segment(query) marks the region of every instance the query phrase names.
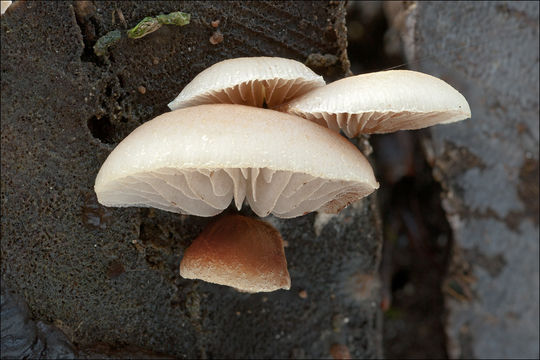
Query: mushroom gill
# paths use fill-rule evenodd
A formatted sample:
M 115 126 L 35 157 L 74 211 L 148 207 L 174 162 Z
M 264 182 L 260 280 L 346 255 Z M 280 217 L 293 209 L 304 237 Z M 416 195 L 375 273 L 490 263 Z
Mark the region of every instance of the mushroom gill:
M 271 110 L 239 105 L 218 104 L 197 106 L 166 113 L 138 127 L 112 151 L 97 175 L 95 189 L 99 203 L 108 206 L 134 206 L 153 207 L 173 212 L 202 216 L 214 216 L 227 208 L 233 199 L 240 210 L 245 198 L 255 213 L 262 217 L 272 214 L 282 218 L 291 218 L 317 210 L 335 213 L 350 203 L 370 194 L 378 187 L 370 164 L 357 148 L 338 134 L 301 118 Z
M 406 70 L 393 70 L 364 74 L 345 78 L 315 89 L 281 106 L 277 110 L 300 116 L 336 131 L 342 130 L 351 139 L 359 134 L 386 133 L 401 130 L 419 129 L 441 123 L 450 123 L 471 117 L 470 108 L 465 98 L 451 86 L 442 80 L 423 73 Z
M 323 78 L 298 61 L 276 57 L 245 57 L 225 60 L 215 64 L 198 74 L 168 106 L 172 110 L 203 104 L 217 104 L 222 103 L 247 105 L 258 107 L 262 107 L 264 103 L 270 108 L 277 106 L 318 87 L 326 85 Z

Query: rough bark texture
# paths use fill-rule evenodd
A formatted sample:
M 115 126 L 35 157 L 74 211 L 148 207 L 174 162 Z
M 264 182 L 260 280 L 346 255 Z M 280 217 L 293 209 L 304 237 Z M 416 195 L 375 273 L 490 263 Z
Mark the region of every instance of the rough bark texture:
M 96 173 L 113 146 L 140 124 L 168 110 L 166 105 L 198 72 L 223 59 L 242 56 L 280 56 L 305 61 L 309 58 L 332 58 L 331 66 L 317 61 L 317 71 L 331 77 L 342 76 L 347 69 L 344 3 L 320 2 L 98 2 L 15 2 L 1 18 L 1 118 L 2 282 L 27 300 L 34 318 L 56 324 L 79 348 L 79 356 L 97 356 L 89 346 L 101 342 L 100 348 L 132 346 L 181 358 L 210 357 L 269 357 L 276 358 L 329 356 L 332 345 L 346 345 L 353 357 L 371 358 L 380 356 L 380 320 L 378 284 L 374 276 L 378 264 L 380 241 L 372 197 L 346 209 L 339 216 L 327 217 L 312 214 L 291 220 L 267 219 L 278 228 L 289 245 L 286 249 L 292 283 L 292 290 L 250 295 L 220 286 L 180 278 L 178 268 L 182 252 L 211 219 L 176 215 L 165 212 L 133 208 L 105 208 L 96 203 L 93 186 Z M 96 40 L 111 30 L 131 28 L 144 17 L 181 10 L 191 14 L 191 23 L 185 27 L 165 26 L 142 39 L 123 38 L 109 49 L 109 55 L 99 59 L 92 51 Z M 219 18 L 223 42 L 213 45 L 209 40 L 215 30 L 210 22 Z
M 419 2 L 412 5 L 402 30 L 411 67 L 445 79 L 463 93 L 471 105 L 472 119 L 458 124 L 433 127 L 427 148 L 431 153 L 435 176 L 441 181 L 445 190 L 443 202 L 455 239 L 452 262 L 444 288 L 448 313 L 447 321 L 448 351 L 451 358 L 539 358 L 539 229 L 538 225 L 539 169 L 538 165 L 539 137 L 539 2 L 473 2 L 461 3 Z

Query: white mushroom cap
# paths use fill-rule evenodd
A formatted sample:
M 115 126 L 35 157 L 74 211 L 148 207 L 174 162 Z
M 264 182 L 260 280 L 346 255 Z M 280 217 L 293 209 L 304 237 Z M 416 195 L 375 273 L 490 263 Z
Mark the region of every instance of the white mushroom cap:
M 97 175 L 95 189 L 99 203 L 108 206 L 134 206 L 153 207 L 174 212 L 203 216 L 214 216 L 229 206 L 233 198 L 239 210 L 246 197 L 255 214 L 262 217 L 272 214 L 278 217 L 291 218 L 313 211 L 337 212 L 350 203 L 370 194 L 378 187 L 370 164 L 358 149 L 343 137 L 325 128 L 295 116 L 271 110 L 239 105 L 217 104 L 196 106 L 166 113 L 138 127 L 112 151 Z
M 366 74 L 345 78 L 313 90 L 295 99 L 279 108 L 280 110 L 306 118 L 336 131 L 343 130 L 346 135 L 351 138 L 363 133 L 386 133 L 401 130 L 409 130 L 422 128 L 441 123 L 449 123 L 470 118 L 471 114 L 470 108 L 465 98 L 456 90 L 444 81 L 426 74 L 405 70 L 394 70 Z
M 238 215 L 229 215 L 220 218 L 205 229 L 185 251 L 180 266 L 180 274 L 183 278 L 192 279 L 201 279 L 208 282 L 230 286 L 242 291 L 253 293 L 274 291 L 280 289 L 290 289 L 291 281 L 284 252 L 283 241 L 278 231 L 271 225 L 263 221 Z
M 3 15 L 7 9 L 12 3 L 12 1 L 7 1 L 4 0 L 0 1 L 0 13 Z
M 294 60 L 276 57 L 245 57 L 226 60 L 215 64 L 203 71 L 194 78 L 168 106 L 172 110 L 198 105 L 220 103 L 239 104 L 259 107 L 263 107 L 263 100 L 271 108 L 286 102 L 315 88 L 326 85 L 324 79 L 312 71 L 302 63 Z

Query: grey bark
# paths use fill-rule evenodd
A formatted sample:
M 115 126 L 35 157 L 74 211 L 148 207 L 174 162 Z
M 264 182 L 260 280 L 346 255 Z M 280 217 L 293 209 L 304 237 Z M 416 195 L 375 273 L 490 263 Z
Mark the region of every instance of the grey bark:
M 447 323 L 449 354 L 452 358 L 539 358 L 539 229 L 538 225 L 539 77 L 539 2 L 417 2 L 410 7 L 401 32 L 407 48 L 408 60 L 412 68 L 443 78 L 463 93 L 471 105 L 472 119 L 457 124 L 433 127 L 426 147 L 434 167 L 434 174 L 441 182 L 445 190 L 443 201 L 455 238 L 453 258 L 444 288 L 448 312 Z

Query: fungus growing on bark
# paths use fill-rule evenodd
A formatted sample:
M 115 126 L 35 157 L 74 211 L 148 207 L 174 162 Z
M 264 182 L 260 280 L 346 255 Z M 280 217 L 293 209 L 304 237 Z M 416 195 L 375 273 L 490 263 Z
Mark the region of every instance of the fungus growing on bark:
M 221 103 L 238 104 L 262 107 L 264 103 L 270 108 L 277 106 L 311 90 L 325 85 L 323 78 L 312 71 L 302 63 L 289 59 L 274 57 L 246 57 L 224 60 L 204 70 L 193 79 L 168 106 L 172 110 L 196 105 Z
M 1 1 L 0 2 L 0 7 L 1 5 L 0 11 L 2 15 L 4 14 L 7 9 L 12 3 L 12 1 L 9 1 L 3 0 Z
M 350 137 L 363 133 L 383 133 L 406 129 L 416 129 L 440 123 L 454 122 L 470 117 L 470 108 L 463 96 L 444 81 L 425 74 L 411 71 L 387 71 L 346 78 L 327 85 L 322 78 L 297 61 L 280 58 L 260 57 L 229 59 L 216 64 L 197 75 L 169 105 L 172 110 L 140 126 L 121 142 L 108 157 L 97 175 L 95 189 L 99 203 L 108 206 L 133 206 L 152 207 L 178 213 L 202 216 L 214 216 L 228 207 L 233 200 L 239 211 L 245 199 L 257 215 L 263 217 L 271 214 L 281 218 L 292 218 L 317 210 L 328 213 L 336 213 L 349 204 L 373 192 L 378 186 L 369 162 L 356 147 L 334 131 L 342 130 Z M 182 277 L 197 278 L 251 292 L 291 288 L 281 236 L 272 226 L 261 221 L 240 216 L 225 216 L 208 227 L 186 251 L 180 269 Z M 260 109 L 265 106 L 279 110 Z
M 189 279 L 199 279 L 213 283 L 230 286 L 245 292 L 268 292 L 280 289 L 290 289 L 291 282 L 287 267 L 282 238 L 278 231 L 267 222 L 239 215 L 227 215 L 221 217 L 204 230 L 185 251 L 180 266 L 180 276 Z
M 378 187 L 370 164 L 358 149 L 344 138 L 334 132 L 298 117 L 271 110 L 239 105 L 217 104 L 192 107 L 166 113 L 140 126 L 127 137 L 112 151 L 97 175 L 95 189 L 99 203 L 108 206 L 133 206 L 152 207 L 173 212 L 203 216 L 214 216 L 227 208 L 233 199 L 239 210 L 246 198 L 254 213 L 262 217 L 272 214 L 282 218 L 297 217 L 316 210 L 332 213 L 337 212 L 350 203 L 370 194 Z
M 391 70 L 348 77 L 315 89 L 281 106 L 278 110 L 300 116 L 336 131 L 343 130 L 348 137 L 354 137 L 359 134 L 386 133 L 401 130 L 419 129 L 441 123 L 450 123 L 471 117 L 470 108 L 465 98 L 458 91 L 442 80 L 423 73 L 405 70 Z

